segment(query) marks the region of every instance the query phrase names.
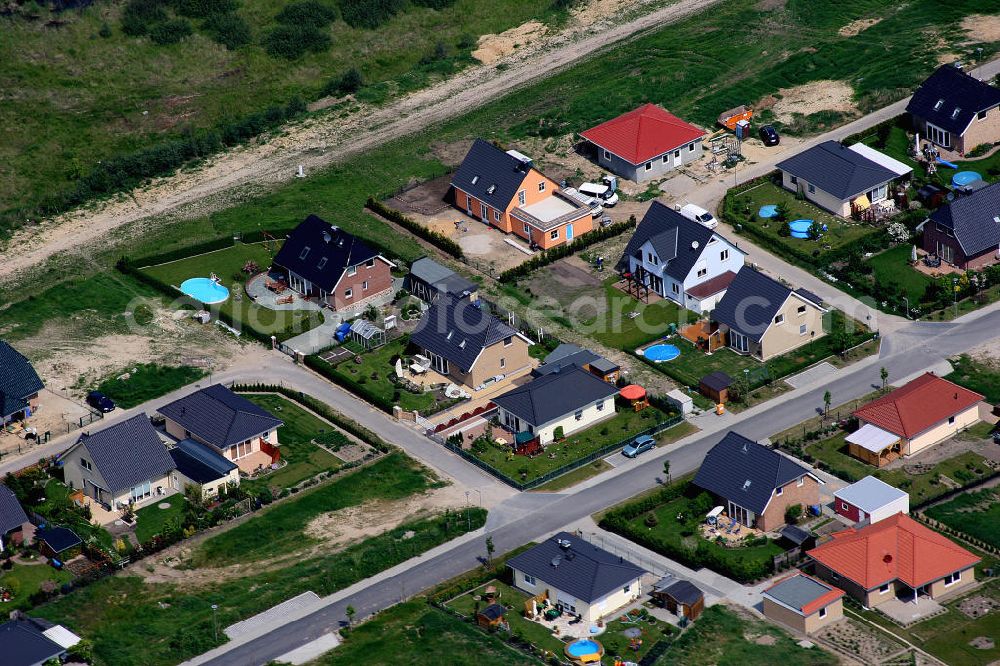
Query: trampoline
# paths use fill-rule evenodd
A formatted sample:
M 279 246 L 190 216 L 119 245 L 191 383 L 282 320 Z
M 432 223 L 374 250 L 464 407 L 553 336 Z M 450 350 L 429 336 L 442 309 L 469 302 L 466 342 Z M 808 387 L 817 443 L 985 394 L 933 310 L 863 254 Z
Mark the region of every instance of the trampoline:
M 663 362 L 670 361 L 678 357 L 681 354 L 679 348 L 671 344 L 657 344 L 644 349 L 644 356 L 654 362 Z
M 959 187 L 966 186 L 976 181 L 982 180 L 981 176 L 978 172 L 972 171 L 961 171 L 952 176 L 952 187 Z
M 809 239 L 809 230 L 813 223 L 813 220 L 807 219 L 798 219 L 789 223 L 789 227 L 791 232 L 790 235 L 795 238 L 805 239 Z
M 778 205 L 762 205 L 758 212 L 758 216 L 765 219 L 773 218 L 777 216 L 778 212 Z

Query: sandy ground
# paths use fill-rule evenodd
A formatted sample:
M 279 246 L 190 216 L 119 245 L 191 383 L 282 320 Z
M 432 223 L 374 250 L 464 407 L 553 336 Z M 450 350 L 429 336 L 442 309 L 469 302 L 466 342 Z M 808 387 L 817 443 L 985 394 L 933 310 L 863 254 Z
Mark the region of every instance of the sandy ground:
M 961 28 L 968 33 L 969 37 L 976 42 L 991 42 L 1000 41 L 1000 15 L 969 15 L 961 22 Z
M 358 104 L 349 113 L 320 115 L 284 129 L 281 135 L 265 142 L 256 142 L 208 160 L 203 167 L 154 181 L 150 186 L 89 209 L 76 211 L 32 226 L 15 235 L 5 249 L 6 261 L 0 264 L 0 282 L 7 283 L 27 277 L 27 270 L 60 253 L 75 253 L 100 240 L 110 244 L 128 235 L 110 233 L 133 222 L 143 221 L 129 229 L 131 235 L 141 234 L 147 226 L 169 224 L 170 216 L 195 217 L 234 204 L 234 200 L 250 197 L 294 177 L 297 165 L 303 165 L 307 173 L 466 112 L 619 41 L 647 29 L 679 21 L 710 6 L 720 0 L 682 0 L 635 18 L 627 12 L 587 26 L 572 22 L 564 30 L 540 40 L 493 65 L 478 65 L 427 89 L 406 96 L 381 108 L 371 108 Z M 635 0 L 628 5 L 640 12 L 646 2 Z
M 996 337 L 969 350 L 968 354 L 972 357 L 994 368 L 1000 367 L 1000 337 Z
M 843 37 L 853 37 L 881 22 L 883 18 L 867 18 L 865 19 L 859 19 L 844 26 L 838 31 L 838 34 Z
M 471 55 L 482 63 L 488 65 L 493 65 L 512 54 L 521 47 L 534 42 L 546 34 L 547 30 L 545 25 L 537 21 L 531 21 L 498 34 L 483 35 L 479 38 L 477 49 L 473 51 Z
M 786 122 L 791 122 L 795 113 L 806 115 L 826 110 L 853 113 L 858 111 L 852 100 L 854 92 L 850 85 L 842 81 L 828 80 L 823 80 L 789 88 L 783 88 L 779 90 L 780 98 L 776 100 L 771 109 L 777 119 Z

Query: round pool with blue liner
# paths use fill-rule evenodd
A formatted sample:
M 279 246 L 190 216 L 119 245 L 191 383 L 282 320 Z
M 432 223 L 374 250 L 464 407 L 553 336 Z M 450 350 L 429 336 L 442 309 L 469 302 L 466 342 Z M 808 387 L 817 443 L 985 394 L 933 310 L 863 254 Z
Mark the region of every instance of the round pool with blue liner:
M 582 657 L 598 653 L 600 652 L 600 647 L 598 643 L 592 640 L 586 639 L 579 639 L 567 645 L 566 650 L 567 654 L 572 657 Z
M 643 351 L 643 355 L 650 360 L 654 362 L 663 362 L 670 361 L 678 357 L 681 354 L 679 348 L 671 344 L 657 344 L 649 347 Z
M 764 205 L 759 209 L 758 216 L 765 219 L 773 218 L 777 216 L 778 205 L 768 204 L 770 205 Z
M 789 223 L 790 235 L 795 238 L 805 239 L 809 238 L 809 228 L 813 225 L 813 220 L 807 219 L 798 219 Z
M 981 175 L 977 172 L 973 171 L 960 171 L 952 176 L 952 185 L 955 187 L 960 187 L 965 186 L 982 179 Z
M 227 288 L 215 281 L 209 278 L 191 278 L 183 282 L 180 286 L 180 290 L 187 295 L 206 305 L 216 304 L 224 302 L 229 298 L 230 293 Z

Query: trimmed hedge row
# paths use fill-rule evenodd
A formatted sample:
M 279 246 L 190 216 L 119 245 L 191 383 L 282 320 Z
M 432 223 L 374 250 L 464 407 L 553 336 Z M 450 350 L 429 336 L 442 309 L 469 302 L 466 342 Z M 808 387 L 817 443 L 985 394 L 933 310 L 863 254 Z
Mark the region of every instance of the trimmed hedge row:
M 390 400 L 359 383 L 337 372 L 334 366 L 316 355 L 308 355 L 304 357 L 305 365 L 333 383 L 345 389 L 383 411 L 389 414 L 393 413 L 394 403 Z
M 620 222 L 601 228 L 596 229 L 576 239 L 571 243 L 565 243 L 554 248 L 543 251 L 522 263 L 501 273 L 498 280 L 501 284 L 509 283 L 527 275 L 536 270 L 575 253 L 597 243 L 621 234 L 637 225 L 636 217 L 632 215 L 627 222 Z
M 444 235 L 416 222 L 400 212 L 386 206 L 372 197 L 368 197 L 365 207 L 380 216 L 403 227 L 415 235 L 431 243 L 448 254 L 458 259 L 464 259 L 464 252 L 457 243 Z

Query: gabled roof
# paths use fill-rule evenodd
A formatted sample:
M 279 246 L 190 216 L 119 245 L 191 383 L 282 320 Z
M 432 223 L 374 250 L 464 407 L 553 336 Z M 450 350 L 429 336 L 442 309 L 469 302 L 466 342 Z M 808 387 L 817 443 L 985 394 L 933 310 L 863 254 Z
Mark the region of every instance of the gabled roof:
M 725 324 L 754 341 L 759 342 L 788 298 L 794 293 L 790 288 L 749 266 L 743 266 L 729 285 L 725 294 L 718 302 L 711 316 L 716 321 Z M 802 301 L 814 307 L 819 307 L 812 301 L 803 297 Z
M 12 620 L 0 625 L 0 652 L 4 666 L 35 666 L 65 653 L 66 649 L 47 637 L 44 633 L 47 622 L 29 618 Z
M 829 140 L 814 146 L 778 163 L 776 167 L 809 183 L 840 200 L 847 200 L 892 180 L 898 177 L 894 172 L 835 141 Z
M 170 449 L 169 453 L 175 464 L 178 471 L 195 483 L 204 484 L 216 481 L 227 476 L 233 469 L 237 468 L 237 464 L 218 453 L 213 448 L 192 439 L 183 439 L 175 447 Z
M 654 200 L 628 242 L 619 266 L 627 270 L 629 257 L 635 255 L 648 240 L 660 261 L 664 266 L 663 272 L 681 283 L 688 275 L 694 265 L 699 259 L 714 236 L 725 242 L 725 239 L 702 225 L 683 216 L 678 212 L 658 201 Z M 733 245 L 732 250 L 746 254 Z
M 797 572 L 784 578 L 763 591 L 763 595 L 803 616 L 809 616 L 844 596 L 844 591 L 801 572 Z
M 44 386 L 31 364 L 24 356 L 4 341 L 0 339 L 0 419 L 19 412 L 29 405 L 26 399 L 42 390 Z
M 714 277 L 687 290 L 686 292 L 689 296 L 700 299 L 712 296 L 727 289 L 737 274 L 735 271 L 727 271 Z
M 838 500 L 845 501 L 869 514 L 901 498 L 909 498 L 907 493 L 884 482 L 873 476 L 867 476 L 862 479 L 835 492 L 834 497 Z
M 517 331 L 482 309 L 482 303 L 455 299 L 446 295 L 438 299 L 424 314 L 410 337 L 411 342 L 448 360 L 467 372 L 471 369 L 484 348 L 510 337 L 523 337 Z
M 380 256 L 379 252 L 354 236 L 315 215 L 310 215 L 291 232 L 272 262 L 295 273 L 310 282 L 318 288 L 328 292 L 332 290 L 349 267 L 358 265 Z
M 215 384 L 185 396 L 159 409 L 159 413 L 178 424 L 198 438 L 221 450 L 269 432 L 283 425 L 283 421 L 275 417 L 271 413 L 245 398 L 236 394 L 221 384 Z
M 108 486 L 107 490 L 116 494 L 129 489 L 136 485 L 162 476 L 175 469 L 174 463 L 146 414 L 142 413 L 89 435 L 81 435 L 72 449 L 81 446 L 85 448 L 93 464 Z
M 504 211 L 514 198 L 531 168 L 530 163 L 505 151 L 482 139 L 476 139 L 462 163 L 452 177 L 452 185 L 495 208 Z
M 730 431 L 706 455 L 693 481 L 694 485 L 748 509 L 759 515 L 763 513 L 769 502 L 775 489 L 806 475 L 811 475 L 809 470 L 797 464 L 788 458 L 737 433 Z
M 860 585 L 867 591 L 894 580 L 899 580 L 911 587 L 918 587 L 977 564 L 980 558 L 904 514 L 899 514 L 857 530 L 853 528 L 835 533 L 832 540 L 806 553 L 811 557 L 836 573 Z
M 59 526 L 36 530 L 36 536 L 37 540 L 46 544 L 54 552 L 58 554 L 82 544 L 81 538 L 73 531 L 66 527 Z
M 508 560 L 507 565 L 553 587 L 587 603 L 593 602 L 631 583 L 647 572 L 641 567 L 588 543 L 578 536 L 565 532 L 561 532 L 532 548 Z
M 854 416 L 904 438 L 911 438 L 939 423 L 983 401 L 984 396 L 928 372 L 923 375 L 854 411 Z
M 733 382 L 732 378 L 726 373 L 722 371 L 714 371 L 701 378 L 700 383 L 712 390 L 719 391 L 729 388 Z
M 961 135 L 965 130 L 978 112 L 987 110 L 1000 104 L 1000 89 L 981 81 L 951 65 L 942 65 L 921 84 L 908 103 L 906 111 L 947 131 Z
M 494 603 L 487 606 L 483 609 L 479 611 L 479 615 L 480 615 L 492 621 L 498 620 L 504 616 L 506 611 L 502 605 Z
M 0 540 L 8 532 L 15 529 L 28 522 L 28 518 L 24 510 L 18 500 L 14 492 L 6 485 L 0 483 Z
M 647 104 L 582 132 L 581 136 L 634 165 L 638 165 L 691 142 L 703 136 L 705 131 L 682 120 L 655 104 Z
M 537 376 L 550 374 L 571 367 L 583 368 L 589 366 L 601 372 L 610 372 L 619 368 L 617 364 L 588 350 L 571 343 L 561 343 L 558 347 L 545 357 L 542 364 L 533 370 L 533 374 Z
M 494 398 L 493 402 L 504 409 L 525 420 L 532 425 L 539 426 L 568 415 L 595 402 L 615 395 L 619 391 L 615 386 L 576 366 L 571 366 L 566 369 L 539 377 Z
M 422 257 L 411 264 L 410 275 L 426 283 L 441 293 L 461 297 L 465 292 L 472 293 L 478 291 L 478 285 L 474 282 L 462 277 L 454 271 L 428 257 Z
M 962 250 L 966 256 L 972 257 L 989 250 L 997 251 L 1000 246 L 1000 183 L 995 183 L 966 196 L 959 197 L 934 211 L 930 216 L 930 220 L 952 231 Z
M 689 606 L 693 605 L 704 597 L 704 593 L 696 586 L 689 581 L 668 576 L 662 579 L 654 585 L 653 590 L 657 593 L 665 595 L 670 597 L 678 603 Z

